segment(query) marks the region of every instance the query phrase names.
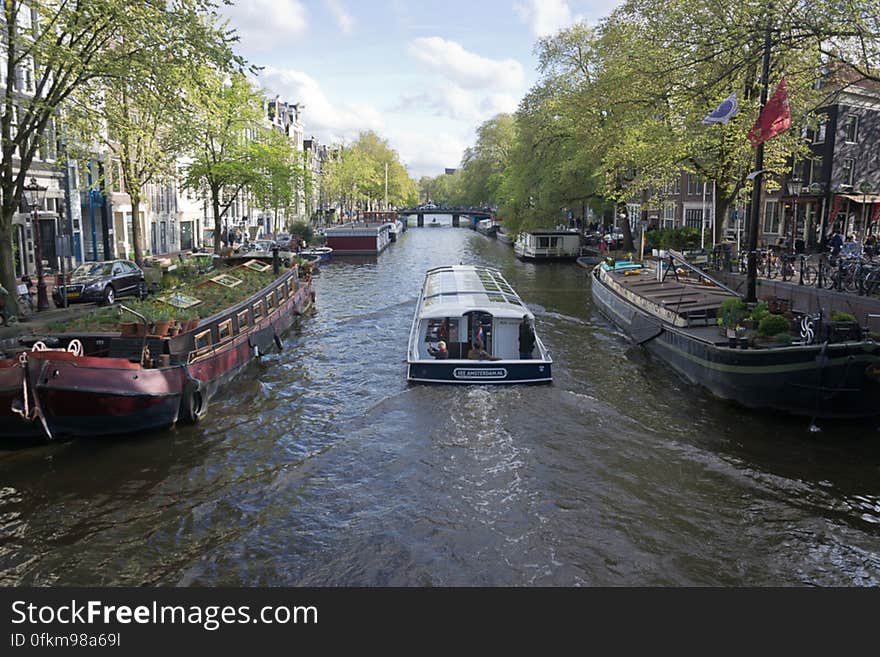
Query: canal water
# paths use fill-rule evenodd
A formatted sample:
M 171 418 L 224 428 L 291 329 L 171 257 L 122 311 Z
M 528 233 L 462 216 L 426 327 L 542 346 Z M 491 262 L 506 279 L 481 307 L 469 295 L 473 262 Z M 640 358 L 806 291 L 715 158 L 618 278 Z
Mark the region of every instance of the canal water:
M 334 259 L 316 278 L 317 312 L 285 337 L 284 351 L 263 357 L 213 401 L 208 418 L 199 425 L 133 439 L 76 441 L 0 452 L 0 585 L 364 585 L 368 586 L 779 585 L 879 585 L 880 581 L 880 436 L 876 424 L 822 424 L 823 433 L 809 434 L 806 420 L 745 411 L 690 386 L 627 342 L 591 305 L 587 273 L 573 264 L 525 264 L 515 260 L 511 248 L 464 228 L 413 228 L 378 258 Z M 458 262 L 498 267 L 536 315 L 537 330 L 554 356 L 554 385 L 535 387 L 430 387 L 406 384 L 404 358 L 413 310 L 426 268 Z

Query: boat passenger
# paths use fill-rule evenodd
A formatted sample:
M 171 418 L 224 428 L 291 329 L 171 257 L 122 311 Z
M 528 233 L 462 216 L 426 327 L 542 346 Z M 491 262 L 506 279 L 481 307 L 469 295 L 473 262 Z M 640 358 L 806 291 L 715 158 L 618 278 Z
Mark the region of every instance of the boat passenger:
M 532 359 L 535 345 L 535 333 L 529 321 L 528 315 L 523 315 L 519 328 L 519 359 L 526 360 Z
M 493 356 L 486 351 L 480 341 L 475 341 L 471 346 L 468 352 L 467 358 L 473 360 L 502 360 L 499 357 Z
M 438 343 L 437 347 L 435 348 L 431 346 L 428 347 L 428 352 L 437 359 L 448 359 L 449 355 L 445 341 L 440 340 Z

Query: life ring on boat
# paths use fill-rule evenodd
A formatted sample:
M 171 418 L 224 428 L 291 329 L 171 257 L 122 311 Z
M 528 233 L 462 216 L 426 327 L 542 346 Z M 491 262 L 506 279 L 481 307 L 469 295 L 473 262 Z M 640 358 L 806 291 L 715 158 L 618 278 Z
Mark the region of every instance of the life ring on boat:
M 44 342 L 40 341 L 36 341 L 32 346 L 31 352 L 47 351 L 49 349 Z
M 185 383 L 181 397 L 181 401 L 179 413 L 179 418 L 186 423 L 195 424 L 207 414 L 208 402 L 204 390 L 202 382 L 194 378 L 189 378 Z
M 82 342 L 78 339 L 72 339 L 67 346 L 66 351 L 72 354 L 77 357 L 81 357 L 84 351 Z

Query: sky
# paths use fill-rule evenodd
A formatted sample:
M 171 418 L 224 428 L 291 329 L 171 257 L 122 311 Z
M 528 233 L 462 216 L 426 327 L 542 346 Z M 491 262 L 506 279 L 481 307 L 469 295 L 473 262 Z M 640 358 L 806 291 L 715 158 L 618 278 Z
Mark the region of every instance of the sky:
M 414 178 L 442 174 L 445 168 L 458 168 L 464 149 L 474 143 L 477 126 L 499 112 L 515 112 L 518 102 L 538 79 L 533 48 L 537 39 L 581 20 L 594 24 L 619 4 L 618 0 L 367 0 L 236 0 L 235 4 L 220 9 L 240 38 L 235 50 L 261 69 L 256 82 L 270 95 L 291 103 L 302 103 L 306 139 L 315 136 L 321 144 L 351 143 L 362 130 L 373 130 L 391 143 Z

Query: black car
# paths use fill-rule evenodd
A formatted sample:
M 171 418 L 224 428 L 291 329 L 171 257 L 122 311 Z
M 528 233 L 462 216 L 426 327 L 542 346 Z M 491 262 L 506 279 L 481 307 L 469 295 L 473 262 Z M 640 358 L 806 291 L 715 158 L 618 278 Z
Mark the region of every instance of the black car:
M 111 304 L 119 297 L 128 296 L 147 297 L 147 288 L 143 270 L 134 263 L 127 260 L 112 260 L 100 262 L 90 262 L 82 264 L 73 271 L 67 286 L 57 286 L 53 292 L 53 300 L 57 308 L 63 306 L 62 289 L 66 291 L 68 302 L 97 302 L 103 304 Z

